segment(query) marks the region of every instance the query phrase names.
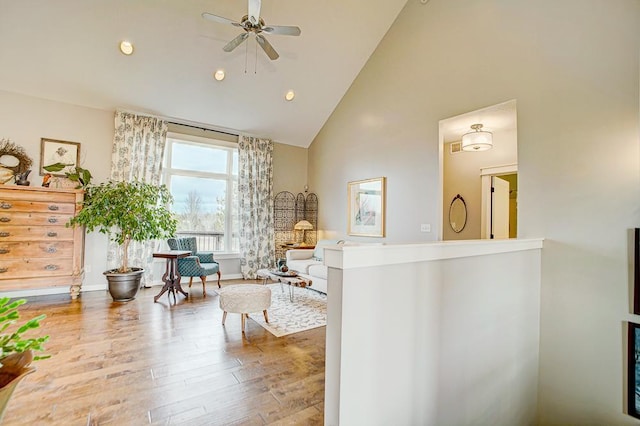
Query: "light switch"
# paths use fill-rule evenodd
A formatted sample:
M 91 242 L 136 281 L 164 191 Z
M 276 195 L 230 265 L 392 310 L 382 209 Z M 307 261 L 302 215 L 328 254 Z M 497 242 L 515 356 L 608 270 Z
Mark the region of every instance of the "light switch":
M 420 231 L 423 232 L 431 232 L 431 225 L 429 224 L 421 224 Z

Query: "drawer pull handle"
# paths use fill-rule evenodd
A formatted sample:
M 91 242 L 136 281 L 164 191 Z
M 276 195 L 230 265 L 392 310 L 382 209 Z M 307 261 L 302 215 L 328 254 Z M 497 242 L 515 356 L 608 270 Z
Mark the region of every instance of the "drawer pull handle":
M 50 264 L 46 266 L 45 267 L 44 269 L 48 271 L 54 271 L 58 269 L 58 266 L 56 265 Z
M 0 237 L 6 237 L 10 236 L 10 233 L 8 232 L 0 232 Z
M 7 217 L 0 217 L 0 222 L 6 223 L 11 221 L 11 218 Z
M 8 272 L 8 268 L 0 268 L 0 273 L 4 273 Z
M 48 232 L 47 235 L 49 237 L 56 237 L 58 235 L 57 232 Z
M 48 208 L 50 211 L 57 211 L 59 210 L 59 206 L 55 205 L 49 205 Z
M 50 217 L 48 220 L 48 222 L 53 224 L 58 222 L 58 219 L 54 217 Z
M 0 204 L 0 208 L 5 209 L 5 210 L 8 209 L 12 208 L 12 204 L 5 202 L 3 202 Z
M 10 252 L 10 249 L 4 248 L 0 248 L 0 254 L 6 254 Z
M 55 247 L 48 247 L 46 250 L 47 253 L 55 253 L 57 250 L 57 248 Z

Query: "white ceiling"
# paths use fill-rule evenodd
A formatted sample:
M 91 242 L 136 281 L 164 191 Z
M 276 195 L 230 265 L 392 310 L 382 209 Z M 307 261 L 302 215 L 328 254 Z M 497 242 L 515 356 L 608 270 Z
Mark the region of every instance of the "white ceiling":
M 223 52 L 221 47 L 243 31 L 239 28 L 203 20 L 200 13 L 207 12 L 239 21 L 247 12 L 247 0 L 0 0 L 0 90 L 107 110 L 121 109 L 155 114 L 175 120 L 266 137 L 282 143 L 306 147 L 310 144 L 395 19 L 407 0 L 263 0 L 261 14 L 267 25 L 298 25 L 303 32 L 300 37 L 265 35 L 281 56 L 276 62 L 268 59 L 252 38 L 230 53 Z M 122 39 L 132 40 L 136 49 L 129 58 L 119 52 L 118 45 Z M 225 69 L 227 77 L 221 82 L 215 81 L 211 75 L 219 68 Z M 294 102 L 285 102 L 284 93 L 291 89 L 296 91 Z

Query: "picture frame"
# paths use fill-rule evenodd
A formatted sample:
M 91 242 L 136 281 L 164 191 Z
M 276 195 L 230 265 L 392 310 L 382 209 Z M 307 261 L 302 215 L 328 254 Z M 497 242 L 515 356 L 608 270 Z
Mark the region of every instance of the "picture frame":
M 347 234 L 354 236 L 385 237 L 385 232 L 386 189 L 386 178 L 384 177 L 348 182 L 348 227 Z
M 67 172 L 72 172 L 78 164 L 80 157 L 80 143 L 46 138 L 41 138 L 40 173 L 42 176 L 48 173 L 55 176 L 65 177 Z M 54 172 L 48 172 L 43 168 L 56 163 L 68 164 L 62 170 Z
M 627 365 L 627 413 L 631 416 L 640 419 L 640 324 L 629 322 L 628 327 Z

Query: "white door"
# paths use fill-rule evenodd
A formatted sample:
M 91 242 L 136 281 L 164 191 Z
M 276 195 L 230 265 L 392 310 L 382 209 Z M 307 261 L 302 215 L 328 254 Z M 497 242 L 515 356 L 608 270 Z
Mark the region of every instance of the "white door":
M 491 239 L 509 239 L 509 182 L 497 176 L 492 176 L 491 205 Z

